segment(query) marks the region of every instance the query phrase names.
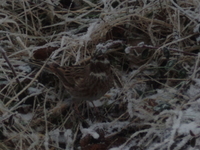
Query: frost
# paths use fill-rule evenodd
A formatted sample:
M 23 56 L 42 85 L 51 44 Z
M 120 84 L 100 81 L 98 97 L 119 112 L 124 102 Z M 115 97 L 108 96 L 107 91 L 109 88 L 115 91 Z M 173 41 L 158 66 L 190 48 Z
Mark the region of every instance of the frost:
M 198 24 L 194 27 L 193 32 L 195 33 L 199 33 L 200 31 L 200 24 Z
M 190 85 L 190 87 L 187 91 L 187 94 L 190 96 L 188 97 L 193 97 L 199 93 L 200 87 L 198 84 L 196 85 Z
M 119 45 L 120 43 L 120 45 L 124 43 L 120 40 L 110 40 L 108 41 L 107 41 L 105 45 L 107 48 L 111 48 L 112 46 Z
M 57 129 L 54 130 L 49 132 L 49 135 L 52 140 L 58 144 L 60 143 L 65 144 L 67 148 L 71 149 L 71 147 L 73 144 L 73 138 L 71 129 L 65 129 L 63 130 Z
M 129 9 L 129 13 L 134 13 L 134 9 Z
M 93 22 L 95 23 L 91 23 L 88 29 L 86 34 L 80 37 L 79 39 L 85 43 L 86 43 L 91 40 L 91 35 L 92 35 L 95 30 L 96 32 L 96 28 L 97 30 L 101 24 L 100 23 L 102 22 Z
M 141 42 L 137 44 L 137 46 L 142 47 L 144 46 L 144 42 Z
M 0 81 L 0 85 L 5 85 L 9 83 L 9 81 Z M 1 75 L 1 74 L 0 73 L 0 75 Z
M 91 135 L 94 139 L 98 139 L 99 137 L 99 135 L 96 131 L 95 132 L 93 128 L 87 128 L 89 129 L 84 128 L 80 128 L 81 131 L 83 135 L 81 136 L 84 137 L 87 135 Z
M 134 105 L 135 105 L 133 100 L 131 99 L 129 99 L 128 102 L 127 109 L 130 116 L 131 117 L 135 116 L 134 115 Z
M 125 53 L 128 54 L 131 52 L 132 47 L 129 47 L 125 48 Z
M 101 51 L 102 53 L 106 53 L 107 50 L 113 48 L 117 46 L 122 45 L 122 41 L 121 40 L 117 40 L 113 41 L 114 40 L 110 40 L 105 43 L 100 43 L 96 45 L 96 51 Z
M 97 51 L 100 51 L 104 53 L 107 51 L 107 47 L 104 45 L 100 43 L 100 44 L 97 45 L 96 48 Z
M 2 0 L 0 4 L 3 8 L 4 7 L 9 6 L 9 5 L 6 0 Z
M 106 137 L 119 132 L 126 126 L 130 123 L 127 121 L 123 122 L 115 121 L 117 122 L 112 122 L 102 123 L 90 124 L 92 125 L 88 128 L 86 128 L 80 127 L 80 131 L 81 131 L 83 135 L 81 136 L 84 137 L 87 135 L 91 135 L 94 139 L 98 139 L 99 137 L 99 135 L 96 130 L 99 129 L 105 130 L 103 131 L 108 134 L 104 136 Z
M 30 66 L 25 66 L 21 65 L 17 68 L 20 70 L 24 71 L 25 72 L 29 72 L 27 73 L 31 72 L 31 70 Z
M 196 134 L 199 134 L 200 132 L 200 128 L 198 127 L 199 125 L 194 122 L 191 122 L 187 124 L 185 123 L 184 125 L 184 123 L 180 125 L 179 130 L 178 128 L 178 133 L 181 134 L 183 134 L 188 135 L 190 132 L 191 131 Z
M 121 147 L 117 147 L 119 148 L 112 148 L 108 150 L 122 150 Z M 124 150 L 126 150 L 125 148 Z
M 200 41 L 200 37 L 199 35 L 196 39 L 197 43 L 198 42 Z
M 95 102 L 94 100 L 92 105 L 92 102 L 89 103 L 90 107 L 94 107 L 95 106 L 95 107 L 99 107 L 103 105 L 103 102 L 99 100 L 95 100 Z M 94 104 L 94 105 L 93 105 L 93 104 Z
M 33 113 L 22 114 L 18 113 L 17 115 L 23 120 L 26 122 L 31 121 L 34 115 Z
M 52 0 L 52 3 L 56 5 L 59 5 L 60 3 L 60 1 L 58 0 Z
M 42 91 L 42 89 L 30 87 L 28 89 L 29 94 L 36 93 L 41 93 Z

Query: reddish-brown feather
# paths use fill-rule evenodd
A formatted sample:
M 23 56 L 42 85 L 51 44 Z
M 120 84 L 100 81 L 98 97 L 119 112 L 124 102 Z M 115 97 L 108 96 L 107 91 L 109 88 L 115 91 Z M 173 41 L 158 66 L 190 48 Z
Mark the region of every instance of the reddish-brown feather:
M 100 98 L 101 97 L 112 87 L 113 83 L 113 78 L 109 62 L 106 57 L 103 56 L 91 58 L 90 64 L 89 62 L 88 64 L 83 66 L 61 67 L 57 64 L 53 63 L 47 64 L 45 67 L 46 70 L 55 74 L 62 82 L 64 86 L 71 95 L 72 96 L 72 100 L 76 101 L 80 101 L 85 100 L 92 101 Z

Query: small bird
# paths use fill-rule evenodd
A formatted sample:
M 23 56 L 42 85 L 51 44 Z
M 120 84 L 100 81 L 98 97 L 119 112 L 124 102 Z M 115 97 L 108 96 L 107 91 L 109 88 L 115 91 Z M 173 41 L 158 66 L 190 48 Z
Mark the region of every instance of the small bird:
M 101 53 L 102 54 L 97 54 L 93 56 L 90 60 L 88 64 L 83 65 L 79 65 L 62 67 L 55 63 L 50 63 L 45 65 L 45 70 L 54 74 L 61 80 L 64 86 L 71 96 L 71 100 L 76 103 L 82 101 L 91 101 L 96 100 L 102 97 L 113 85 L 113 76 L 111 68 L 110 63 L 106 55 Z M 37 62 L 35 63 L 30 61 L 30 65 L 31 64 L 38 66 L 42 66 L 42 64 Z

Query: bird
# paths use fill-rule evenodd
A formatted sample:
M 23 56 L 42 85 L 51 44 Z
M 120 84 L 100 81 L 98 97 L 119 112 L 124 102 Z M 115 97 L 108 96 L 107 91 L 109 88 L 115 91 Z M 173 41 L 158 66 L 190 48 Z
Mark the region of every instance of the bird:
M 61 66 L 56 63 L 47 63 L 44 69 L 58 77 L 59 81 L 60 80 L 67 91 L 70 94 L 72 102 L 78 103 L 82 101 L 91 101 L 97 100 L 103 96 L 105 95 L 105 93 L 111 89 L 113 85 L 113 75 L 110 63 L 106 54 L 102 53 L 93 55 L 88 63 L 83 65 L 65 66 L 66 67 Z M 42 66 L 41 62 L 33 61 L 35 60 L 30 60 L 28 64 L 32 64 L 34 66 Z

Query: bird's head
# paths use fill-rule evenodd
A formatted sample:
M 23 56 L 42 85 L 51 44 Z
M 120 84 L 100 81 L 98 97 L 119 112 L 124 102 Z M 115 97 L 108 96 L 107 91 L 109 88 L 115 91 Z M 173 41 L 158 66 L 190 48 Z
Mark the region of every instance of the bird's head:
M 91 58 L 90 63 L 90 68 L 93 72 L 97 73 L 102 72 L 108 72 L 106 71 L 110 69 L 110 63 L 106 54 L 100 53 L 101 54 L 96 54 Z

